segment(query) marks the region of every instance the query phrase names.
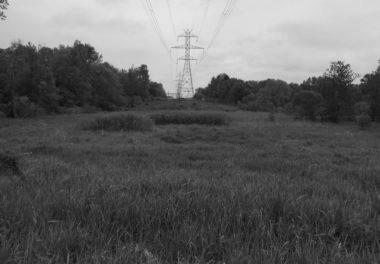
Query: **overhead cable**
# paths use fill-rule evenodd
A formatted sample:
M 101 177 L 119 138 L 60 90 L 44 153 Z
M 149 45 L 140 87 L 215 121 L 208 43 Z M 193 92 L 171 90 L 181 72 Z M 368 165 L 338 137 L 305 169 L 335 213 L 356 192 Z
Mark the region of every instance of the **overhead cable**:
M 202 34 L 204 27 L 207 17 L 210 5 L 210 0 L 204 0 L 206 1 L 204 14 L 203 15 L 200 27 L 198 33 L 198 34 L 201 39 L 202 35 Z
M 172 28 L 175 39 L 177 36 L 176 28 L 175 26 L 173 14 L 170 2 L 170 0 L 166 0 L 166 2 L 170 18 Z
M 216 27 L 209 43 L 209 44 L 206 49 L 205 54 L 202 59 L 201 61 L 203 61 L 208 52 L 213 45 L 216 39 L 226 22 L 228 18 L 231 14 L 236 4 L 237 0 L 227 0 L 227 2 L 223 11 L 220 17 Z
M 157 34 L 162 44 L 168 53 L 171 59 L 173 60 L 172 58 L 170 49 L 166 42 L 161 29 L 156 15 L 150 0 L 141 0 L 143 7 L 146 12 L 154 30 Z

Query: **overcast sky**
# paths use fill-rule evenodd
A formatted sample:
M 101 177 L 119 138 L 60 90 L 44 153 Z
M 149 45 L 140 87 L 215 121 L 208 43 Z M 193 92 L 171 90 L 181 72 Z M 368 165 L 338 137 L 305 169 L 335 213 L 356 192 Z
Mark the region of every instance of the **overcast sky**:
M 354 70 L 362 75 L 375 69 L 380 58 L 380 0 L 239 0 L 232 14 L 202 63 L 194 66 L 195 87 L 205 86 L 213 75 L 224 72 L 234 77 L 255 80 L 277 78 L 292 82 L 299 82 L 310 76 L 323 74 L 331 61 L 344 60 L 352 65 Z M 9 0 L 10 4 L 6 21 L 0 23 L 0 47 L 5 48 L 14 40 L 23 40 L 52 47 L 61 44 L 71 45 L 76 39 L 92 44 L 103 56 L 104 60 L 120 68 L 128 68 L 132 65 L 148 64 L 152 79 L 163 83 L 168 91 L 174 91 L 174 78 L 176 68 L 152 27 L 140 0 Z M 184 29 L 193 27 L 198 33 L 205 8 L 206 0 L 170 0 L 177 33 Z M 208 16 L 199 41 L 194 45 L 207 46 L 225 4 L 227 0 L 211 0 Z M 177 44 L 171 25 L 166 0 L 151 0 L 167 43 L 172 46 Z M 198 58 L 201 54 L 193 53 Z

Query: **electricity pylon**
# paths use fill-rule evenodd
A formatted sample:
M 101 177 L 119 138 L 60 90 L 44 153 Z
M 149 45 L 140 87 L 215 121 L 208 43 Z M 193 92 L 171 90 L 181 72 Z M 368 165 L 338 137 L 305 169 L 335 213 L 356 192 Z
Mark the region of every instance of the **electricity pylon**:
M 183 34 L 178 36 L 178 38 L 184 38 L 185 44 L 177 46 L 172 47 L 172 49 L 185 49 L 185 55 L 177 59 L 177 64 L 179 60 L 184 61 L 184 66 L 183 71 L 177 86 L 177 96 L 180 100 L 180 98 L 191 98 L 194 96 L 194 92 L 193 79 L 191 67 L 191 61 L 198 61 L 191 56 L 191 50 L 195 49 L 198 50 L 204 50 L 204 48 L 192 45 L 191 42 L 192 38 L 198 39 L 198 36 L 193 34 L 191 30 L 187 29 Z
M 179 72 L 175 83 L 176 87 L 176 97 L 177 99 L 181 99 L 182 97 L 182 89 L 181 85 L 182 79 L 183 74 L 180 73 Z

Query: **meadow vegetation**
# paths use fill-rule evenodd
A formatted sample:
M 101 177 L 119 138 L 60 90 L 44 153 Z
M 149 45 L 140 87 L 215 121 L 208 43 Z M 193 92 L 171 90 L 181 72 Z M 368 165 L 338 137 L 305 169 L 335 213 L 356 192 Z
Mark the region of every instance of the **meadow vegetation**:
M 153 121 L 148 117 L 139 115 L 131 114 L 112 114 L 114 115 L 102 116 L 93 118 L 92 120 L 86 121 L 80 126 L 85 130 L 100 131 L 151 131 L 153 127 Z
M 377 263 L 380 258 L 380 199 L 379 195 L 380 181 L 380 126 L 376 124 L 366 130 L 361 130 L 353 123 L 336 125 L 296 121 L 284 114 L 276 114 L 274 121 L 265 113 L 219 111 L 219 117 L 227 116 L 231 121 L 228 126 L 190 124 L 181 122 L 165 122 L 144 133 L 123 133 L 125 119 L 127 128 L 142 116 L 150 116 L 152 111 L 144 111 L 127 114 L 123 113 L 101 117 L 97 114 L 65 115 L 24 120 L 18 119 L 10 120 L 0 119 L 0 148 L 4 154 L 0 160 L 3 168 L 11 161 L 13 170 L 2 169 L 0 179 L 0 263 L 232 263 Z M 197 112 L 181 113 L 177 111 L 171 115 L 183 120 Z M 89 120 L 93 127 L 89 130 L 77 129 Z M 18 170 L 26 179 L 19 179 Z M 200 111 L 198 116 L 204 116 L 206 112 Z M 115 128 L 96 131 L 107 127 Z
M 169 124 L 176 125 L 202 125 L 219 126 L 228 125 L 229 121 L 228 117 L 224 114 L 219 113 L 201 112 L 168 112 L 164 113 L 159 113 L 151 115 L 151 117 L 157 125 L 171 125 Z

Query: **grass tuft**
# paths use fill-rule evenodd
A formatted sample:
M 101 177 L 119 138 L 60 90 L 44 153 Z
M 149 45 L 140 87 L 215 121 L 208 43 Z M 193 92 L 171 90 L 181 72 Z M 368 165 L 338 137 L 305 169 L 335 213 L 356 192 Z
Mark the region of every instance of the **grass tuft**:
M 150 115 L 156 125 L 200 125 L 219 126 L 223 126 L 227 125 L 231 122 L 225 114 L 201 112 L 202 113 L 190 112 L 176 112 L 172 113 L 164 113 Z
M 23 174 L 21 170 L 19 165 L 19 161 L 17 157 L 11 154 L 7 153 L 1 153 L 0 151 L 0 176 L 4 175 L 7 176 L 11 175 L 13 176 L 17 176 L 21 178 L 23 178 Z
M 268 116 L 268 121 L 273 122 L 277 121 L 276 120 L 276 116 L 274 112 L 273 111 L 269 113 Z
M 153 128 L 153 124 L 152 120 L 146 117 L 132 114 L 120 114 L 116 115 L 111 115 L 102 117 L 98 117 L 88 122 L 82 123 L 82 128 L 85 130 L 100 131 L 98 130 L 111 131 L 138 131 L 142 132 L 147 131 L 151 131 Z

